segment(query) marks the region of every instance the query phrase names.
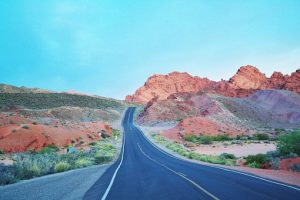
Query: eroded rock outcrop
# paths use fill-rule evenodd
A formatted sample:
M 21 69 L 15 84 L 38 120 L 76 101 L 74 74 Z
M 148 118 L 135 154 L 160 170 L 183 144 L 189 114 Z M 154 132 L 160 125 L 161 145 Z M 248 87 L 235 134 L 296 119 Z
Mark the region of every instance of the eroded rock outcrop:
M 274 72 L 272 76 L 269 78 L 255 67 L 250 65 L 242 66 L 237 72 L 229 81 L 223 80 L 218 82 L 212 81 L 206 78 L 201 78 L 197 76 L 192 76 L 187 73 L 174 72 L 166 75 L 155 75 L 150 77 L 143 86 L 138 89 L 133 95 L 129 95 L 125 98 L 127 102 L 145 103 L 156 97 L 160 100 L 167 99 L 171 94 L 189 92 L 187 93 L 208 92 L 230 97 L 246 97 L 254 93 L 259 90 L 268 89 L 281 89 L 293 91 L 300 94 L 300 69 L 290 75 L 284 75 L 279 72 Z

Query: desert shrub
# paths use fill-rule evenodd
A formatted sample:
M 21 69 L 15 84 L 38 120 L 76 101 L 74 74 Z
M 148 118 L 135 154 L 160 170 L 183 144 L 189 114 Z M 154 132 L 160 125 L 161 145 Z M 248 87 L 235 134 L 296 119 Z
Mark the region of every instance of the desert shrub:
M 269 135 L 267 134 L 261 133 L 257 133 L 259 134 L 255 134 L 253 137 L 253 139 L 260 140 L 269 140 Z
M 16 167 L 17 171 L 17 177 L 20 179 L 30 179 L 34 177 L 37 177 L 41 175 L 41 168 L 35 163 L 36 164 L 29 165 L 25 165 L 25 166 L 21 168 L 22 167 Z
M 98 164 L 109 162 L 113 160 L 115 156 L 116 152 L 116 149 L 112 144 L 108 143 L 100 143 L 98 142 L 97 144 L 92 147 L 94 152 L 95 152 L 94 157 L 95 163 Z
M 261 168 L 262 166 L 262 165 L 255 162 L 247 164 L 248 167 L 255 168 Z
M 200 136 L 199 141 L 201 144 L 212 144 L 213 142 L 213 138 L 210 136 Z
M 2 164 L 0 164 L 0 185 L 4 185 L 13 183 L 17 182 L 17 179 L 15 174 L 16 172 L 15 167 L 11 166 L 6 166 Z
M 69 163 L 64 161 L 61 161 L 57 163 L 54 168 L 55 172 L 63 172 L 69 170 L 71 167 Z
M 233 154 L 225 153 L 223 153 L 219 156 L 226 159 L 236 159 L 235 155 Z
M 202 136 L 198 136 L 190 134 L 188 134 L 184 136 L 184 140 L 187 141 L 195 143 L 204 144 L 212 144 L 213 141 L 228 141 L 233 139 L 228 136 L 230 135 L 223 134 L 225 135 L 210 136 L 206 135 Z
M 271 168 L 274 169 L 279 169 L 280 165 L 280 158 L 272 158 L 270 161 Z
M 54 145 L 47 145 L 49 146 L 45 147 L 40 151 L 38 152 L 42 154 L 47 154 L 56 152 L 60 149 L 56 146 Z
M 39 123 L 35 122 L 32 122 L 33 125 L 37 125 Z
M 93 162 L 92 161 L 85 158 L 81 158 L 75 161 L 75 168 L 80 168 L 89 166 L 93 165 Z
M 115 137 L 117 136 L 118 138 L 120 135 L 120 130 L 116 129 L 113 129 L 112 132 L 112 136 Z
M 184 136 L 184 140 L 190 142 L 196 143 L 198 141 L 198 137 L 196 135 L 188 134 Z
M 263 165 L 264 164 L 268 162 L 269 160 L 267 156 L 268 155 L 262 154 L 259 154 L 255 155 L 250 155 L 245 158 L 246 160 L 246 164 L 251 167 L 255 166 L 257 168 L 261 168 Z
M 285 129 L 279 128 L 275 128 L 274 130 L 277 135 L 285 133 Z
M 27 125 L 22 125 L 22 128 L 25 129 L 29 129 L 31 128 Z
M 224 134 L 222 135 L 218 135 L 213 137 L 213 140 L 216 141 L 228 141 L 233 139 L 228 136 L 230 135 Z
M 225 159 L 221 157 L 217 156 L 208 156 L 207 162 L 215 164 L 223 164 L 224 166 L 225 162 Z
M 5 153 L 4 152 L 4 151 L 0 149 L 0 155 Z
M 293 165 L 289 167 L 289 169 L 295 172 L 300 172 L 300 163 L 295 163 L 297 164 L 293 164 Z
M 96 153 L 94 157 L 94 159 L 96 164 L 100 164 L 109 162 L 113 160 L 113 157 L 108 155 L 104 155 L 100 153 Z
M 298 155 L 299 157 L 300 155 L 300 131 L 294 131 L 290 133 L 285 135 L 281 135 L 278 137 L 277 148 L 281 154 L 282 155 L 288 155 L 289 153 L 293 153 Z

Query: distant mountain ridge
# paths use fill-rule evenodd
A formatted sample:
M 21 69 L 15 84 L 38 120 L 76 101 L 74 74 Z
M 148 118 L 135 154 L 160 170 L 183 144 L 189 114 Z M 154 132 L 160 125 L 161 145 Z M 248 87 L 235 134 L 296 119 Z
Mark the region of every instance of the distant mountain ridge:
M 53 91 L 37 88 L 30 88 L 23 86 L 19 87 L 11 85 L 0 83 L 0 93 L 53 93 Z
M 233 97 L 245 97 L 255 93 L 256 91 L 266 89 L 272 89 L 289 90 L 300 94 L 300 68 L 290 75 L 284 75 L 280 72 L 274 72 L 270 78 L 266 77 L 266 75 L 259 71 L 259 69 L 250 65 L 240 67 L 240 68 L 234 76 L 227 81 L 225 80 L 218 81 L 218 82 L 196 76 L 192 76 L 188 73 L 174 72 L 164 75 L 153 75 L 145 82 L 144 86 L 140 87 L 133 95 L 128 95 L 125 99 L 127 102 L 146 103 L 155 98 L 162 100 L 173 94 L 178 93 L 187 92 L 196 93 L 200 91 L 219 94 L 224 96 Z

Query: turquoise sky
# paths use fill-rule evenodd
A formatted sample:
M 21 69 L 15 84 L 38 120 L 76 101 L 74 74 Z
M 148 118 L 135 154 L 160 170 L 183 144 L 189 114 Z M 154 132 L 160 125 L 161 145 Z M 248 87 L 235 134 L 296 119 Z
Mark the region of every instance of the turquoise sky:
M 290 73 L 300 67 L 300 1 L 276 0 L 235 0 L 206 0 L 168 0 L 129 1 L 113 0 L 85 0 L 79 1 L 47 0 L 1 0 L 0 5 L 0 82 L 21 86 L 38 87 L 60 91 L 75 90 L 87 93 L 123 99 L 126 94 L 131 94 L 144 83 L 147 77 L 155 73 L 166 73 L 174 71 L 186 71 L 192 74 L 216 80 L 227 79 L 235 73 L 239 66 L 249 64 L 257 66 L 268 75 L 275 70 Z

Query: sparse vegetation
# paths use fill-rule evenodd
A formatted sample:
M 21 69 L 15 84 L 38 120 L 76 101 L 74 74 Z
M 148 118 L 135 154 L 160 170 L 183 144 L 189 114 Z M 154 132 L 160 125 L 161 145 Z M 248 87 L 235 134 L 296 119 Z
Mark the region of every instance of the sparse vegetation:
M 262 168 L 264 164 L 265 164 L 269 162 L 269 160 L 266 154 L 258 154 L 256 155 L 250 155 L 245 158 L 246 160 L 246 162 L 247 166 L 257 168 Z
M 253 139 L 258 140 L 269 140 L 270 139 L 268 134 L 260 133 L 256 134 L 253 136 Z
M 69 170 L 71 167 L 69 163 L 64 161 L 61 161 L 57 163 L 54 168 L 55 172 L 63 172 Z
M 97 142 L 93 142 L 90 150 L 86 151 L 82 150 L 78 150 L 77 152 L 68 154 L 57 154 L 58 147 L 51 145 L 44 148 L 39 152 L 30 151 L 30 152 L 11 154 L 10 156 L 14 162 L 13 166 L 8 166 L 0 165 L 0 185 L 8 184 L 16 182 L 20 180 L 28 179 L 49 174 L 56 173 L 78 168 L 86 167 L 97 164 L 101 164 L 106 163 L 111 161 L 115 158 L 117 154 L 117 150 L 115 146 L 111 143 L 112 139 L 108 138 Z
M 278 150 L 282 156 L 287 155 L 291 153 L 293 153 L 299 156 L 300 156 L 300 131 L 296 130 L 288 134 L 282 135 L 281 134 L 278 138 L 277 145 Z
M 227 165 L 234 166 L 236 162 L 236 158 L 232 155 L 230 154 L 217 156 L 205 155 L 199 154 L 195 152 L 190 151 L 180 144 L 176 143 L 177 142 L 170 141 L 166 139 L 162 136 L 155 134 L 150 135 L 155 139 L 156 142 L 163 145 L 174 152 L 179 154 L 182 156 L 187 157 L 187 158 L 201 161 L 210 163 Z M 190 138 L 194 139 L 193 137 Z
M 49 146 L 45 147 L 40 151 L 38 152 L 42 154 L 47 154 L 56 152 L 60 149 L 56 146 L 54 145 L 47 145 Z
M 12 184 L 13 183 L 17 182 L 17 180 L 15 176 L 15 167 L 11 166 L 6 166 L 2 164 L 0 164 L 0 185 Z
M 23 106 L 30 109 L 46 109 L 65 106 L 78 107 L 83 107 L 106 110 L 111 109 L 119 110 L 124 110 L 125 106 L 122 102 L 113 99 L 105 98 L 98 98 L 89 96 L 57 93 L 0 93 L 0 107 L 19 106 Z
M 294 171 L 295 172 L 300 172 L 300 163 L 296 163 L 298 164 L 295 164 L 291 166 L 290 165 L 290 170 Z
M 27 125 L 22 125 L 22 128 L 25 129 L 29 129 L 31 128 Z
M 234 139 L 232 138 L 231 138 L 227 135 L 208 136 L 207 135 L 201 136 L 197 136 L 192 134 L 188 134 L 184 136 L 184 140 L 187 141 L 200 144 L 212 144 L 214 140 L 215 141 L 228 141 Z

